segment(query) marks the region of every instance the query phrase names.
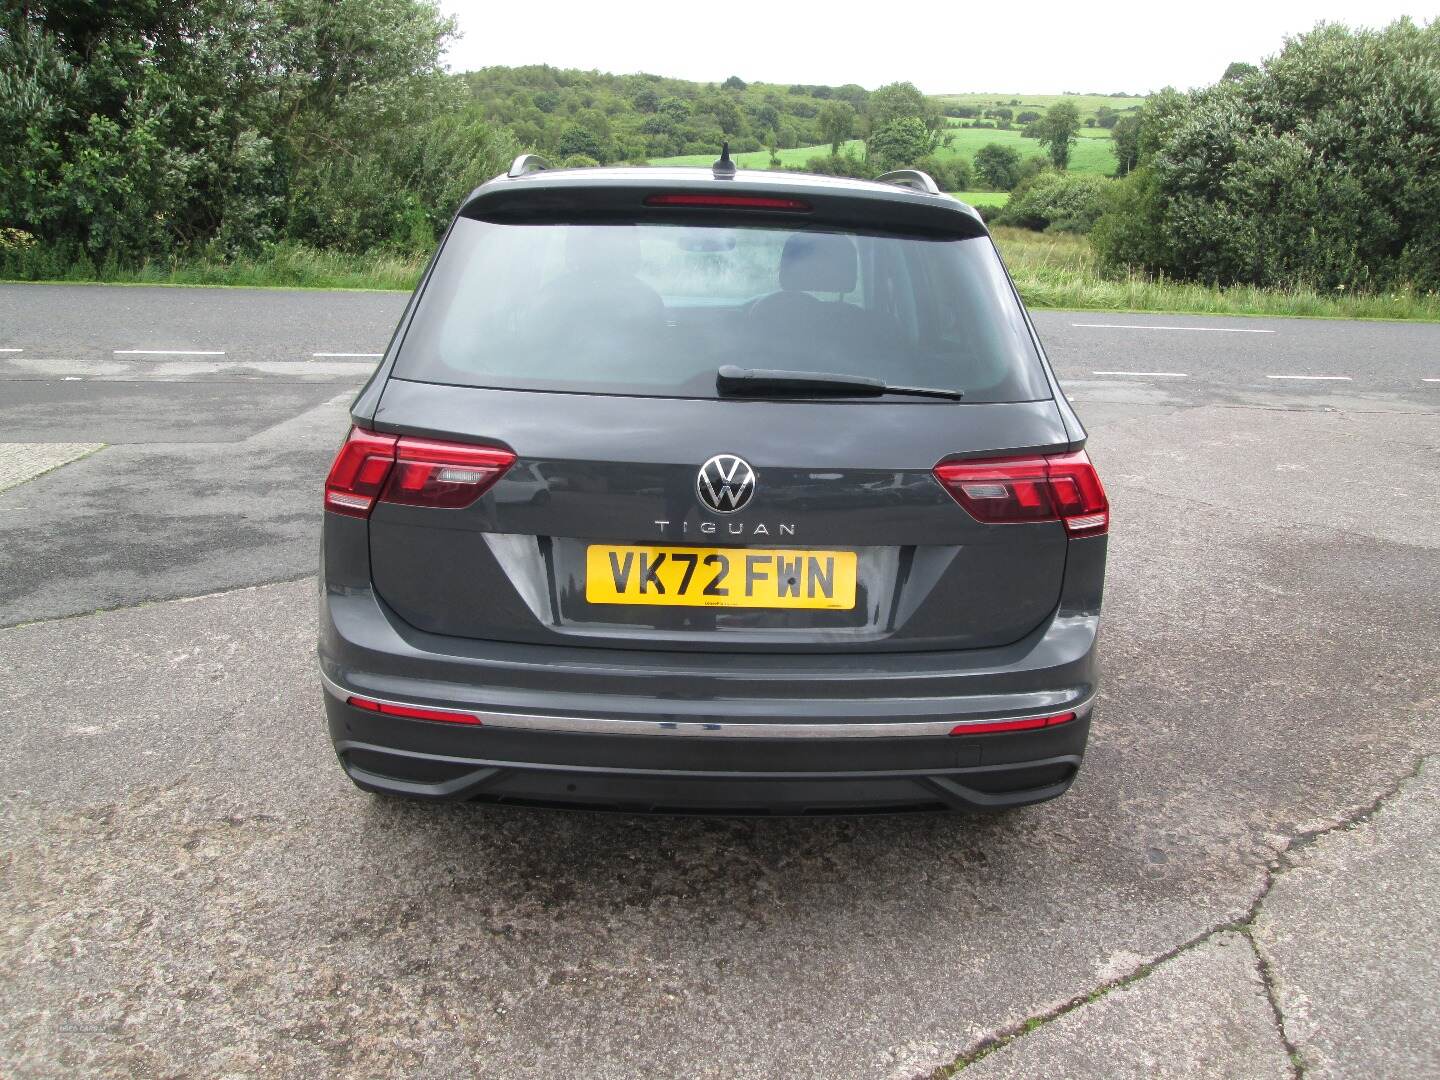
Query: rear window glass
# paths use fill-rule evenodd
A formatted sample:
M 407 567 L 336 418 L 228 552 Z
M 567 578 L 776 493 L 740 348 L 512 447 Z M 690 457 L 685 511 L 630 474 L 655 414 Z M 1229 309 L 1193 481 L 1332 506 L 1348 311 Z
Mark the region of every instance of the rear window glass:
M 1037 400 L 1051 396 L 1018 305 L 989 238 L 922 240 L 886 235 L 754 227 L 700 227 L 666 224 L 501 224 L 461 218 L 450 233 L 419 303 L 393 372 L 398 378 L 465 386 L 676 397 L 715 397 L 715 373 L 721 365 L 877 377 L 891 384 L 959 389 L 970 402 Z

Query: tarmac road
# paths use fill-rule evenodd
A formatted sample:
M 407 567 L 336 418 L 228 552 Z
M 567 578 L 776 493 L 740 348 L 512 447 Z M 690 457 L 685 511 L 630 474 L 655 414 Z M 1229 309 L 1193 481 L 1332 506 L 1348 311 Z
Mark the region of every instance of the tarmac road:
M 655 819 L 381 802 L 350 788 L 323 732 L 313 653 L 318 484 L 345 426 L 344 409 L 374 359 L 313 353 L 380 353 L 405 298 L 392 294 L 0 286 L 0 355 L 0 636 L 0 838 L 0 1064 L 7 1075 L 236 1075 L 916 1077 L 959 1061 L 983 1075 L 1417 1075 L 1440 1070 L 1440 888 L 1436 718 L 1440 707 L 1440 382 L 1440 325 L 1037 313 L 1042 336 L 1087 426 L 1114 508 L 1101 702 L 1082 779 L 1062 800 L 997 817 L 764 820 Z

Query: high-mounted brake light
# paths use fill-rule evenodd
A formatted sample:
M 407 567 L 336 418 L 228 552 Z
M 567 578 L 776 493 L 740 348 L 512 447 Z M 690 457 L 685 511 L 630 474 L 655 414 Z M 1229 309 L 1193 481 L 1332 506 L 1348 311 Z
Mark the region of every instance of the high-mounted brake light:
M 410 719 L 415 719 L 480 726 L 482 722 L 475 714 L 394 704 L 353 695 L 347 698 L 347 705 L 384 715 Z
M 669 193 L 648 196 L 645 200 L 646 206 L 659 207 L 711 208 L 756 209 L 791 211 L 808 211 L 812 209 L 811 204 L 798 199 L 764 196 L 715 194 Z
M 515 461 L 515 455 L 507 450 L 404 436 L 400 437 L 353 428 L 332 465 L 325 487 L 325 509 L 367 519 L 377 501 L 419 506 L 454 509 L 469 505 L 494 484 Z
M 1108 501 L 1098 474 L 1084 450 L 1064 454 L 941 463 L 934 468 L 934 475 L 959 504 L 978 521 L 989 524 L 1016 523 L 1061 520 L 1071 536 L 1100 535 L 1108 530 Z
M 957 724 L 952 730 L 951 736 L 1001 733 L 1036 729 L 1060 725 L 1075 720 L 1077 714 L 1073 711 L 1055 715 L 1004 720 L 972 722 Z

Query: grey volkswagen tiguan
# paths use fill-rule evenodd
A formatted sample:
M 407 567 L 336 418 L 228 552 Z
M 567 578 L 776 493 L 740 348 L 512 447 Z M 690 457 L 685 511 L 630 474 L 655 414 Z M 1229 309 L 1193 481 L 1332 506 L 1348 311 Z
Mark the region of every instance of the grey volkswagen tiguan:
M 529 156 L 466 199 L 402 317 L 382 362 L 351 408 L 353 426 L 325 482 L 319 655 L 330 731 L 344 770 L 363 789 L 411 796 L 674 812 L 758 813 L 1011 807 L 1058 796 L 1073 782 L 1088 738 L 1108 528 L 1107 496 L 1083 448 L 1085 439 L 980 217 L 920 173 L 904 170 L 872 182 L 735 170 L 726 156 L 711 169 L 550 169 Z

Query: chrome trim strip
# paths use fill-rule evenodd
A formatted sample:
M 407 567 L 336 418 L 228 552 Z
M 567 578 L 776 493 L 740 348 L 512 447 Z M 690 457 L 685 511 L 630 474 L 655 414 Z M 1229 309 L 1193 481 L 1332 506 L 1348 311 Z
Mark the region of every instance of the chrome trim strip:
M 484 711 L 450 703 L 419 703 L 378 696 L 368 691 L 350 691 L 320 672 L 325 690 L 342 702 L 355 695 L 386 704 L 466 713 L 479 719 L 482 726 L 518 730 L 597 734 L 662 735 L 728 738 L 861 738 L 949 736 L 955 727 L 1003 720 L 1024 719 L 1072 711 L 1083 717 L 1093 706 L 1094 693 L 1072 707 L 1058 706 L 1048 710 L 961 720 L 833 723 L 731 723 L 651 720 L 524 714 Z

